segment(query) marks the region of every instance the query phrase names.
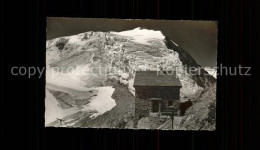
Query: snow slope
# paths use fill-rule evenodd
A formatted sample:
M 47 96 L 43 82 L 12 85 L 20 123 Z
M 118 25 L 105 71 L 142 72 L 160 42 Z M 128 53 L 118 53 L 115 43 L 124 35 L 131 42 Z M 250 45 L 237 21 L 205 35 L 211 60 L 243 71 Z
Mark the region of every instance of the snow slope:
M 98 111 L 90 116 L 92 117 L 98 117 L 96 116 L 101 115 L 107 111 L 111 110 L 116 104 L 114 99 L 112 99 L 112 95 L 114 91 L 114 87 L 113 89 L 112 86 L 107 86 L 109 87 L 99 87 L 94 89 L 98 91 L 98 92 L 97 96 L 91 99 L 89 104 L 83 108 L 83 112 L 85 110 L 91 110 Z
M 143 29 L 139 27 L 132 30 L 130 30 L 119 32 L 109 32 L 117 35 L 119 35 L 129 37 L 130 37 L 130 40 L 135 42 L 147 45 L 148 45 L 152 44 L 149 42 L 152 40 L 164 40 L 165 36 L 160 32 L 162 31 L 157 31 L 145 29 Z
M 59 107 L 59 104 L 54 96 L 47 90 L 45 90 L 46 94 L 45 103 L 45 125 L 46 125 L 54 121 L 56 121 L 57 118 L 60 119 L 71 114 L 77 113 L 79 111 L 77 108 L 61 109 L 63 108 Z
M 78 107 L 74 106 L 70 108 L 64 109 L 63 109 L 58 105 L 60 105 L 55 96 L 46 89 L 45 108 L 46 108 L 45 115 L 45 125 L 47 125 L 57 120 L 58 117 L 58 119 L 62 119 L 67 116 L 78 113 L 79 112 L 85 112 L 89 114 L 91 118 L 94 118 L 110 110 L 114 107 L 116 106 L 115 100 L 111 97 L 115 89 L 110 86 L 106 87 L 102 87 L 94 88 L 92 90 L 97 92 L 96 96 L 93 96 L 89 101 L 89 103 L 82 107 Z M 73 95 L 76 93 L 69 93 Z M 62 89 L 61 87 L 58 91 Z M 73 90 L 77 91 L 74 89 L 73 89 Z M 87 90 L 86 93 L 87 95 Z
M 81 91 L 86 91 L 90 89 L 84 87 L 85 83 L 81 80 L 80 79 L 80 75 L 78 75 L 74 73 L 70 72 L 71 73 L 65 73 L 56 71 L 51 69 L 47 69 L 46 72 L 46 82 L 52 84 L 59 86 L 66 87 L 66 88 L 70 88 Z

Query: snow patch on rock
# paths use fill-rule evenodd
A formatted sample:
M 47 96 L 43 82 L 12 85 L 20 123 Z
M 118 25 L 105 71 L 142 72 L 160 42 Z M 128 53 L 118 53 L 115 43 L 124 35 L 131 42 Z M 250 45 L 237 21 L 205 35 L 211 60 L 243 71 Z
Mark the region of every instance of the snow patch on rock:
M 215 68 L 205 67 L 204 69 L 211 75 L 215 78 L 217 78 L 217 70 Z
M 107 111 L 111 110 L 115 105 L 116 107 L 116 103 L 115 101 L 112 97 L 112 95 L 115 89 L 111 86 L 106 86 L 108 87 L 99 87 L 94 89 L 98 91 L 98 92 L 97 96 L 92 98 L 90 101 L 90 103 L 81 110 L 85 111 L 83 110 L 87 111 L 91 110 L 96 111 L 98 112 L 92 114 L 90 117 L 96 117 L 100 115 L 101 115 Z

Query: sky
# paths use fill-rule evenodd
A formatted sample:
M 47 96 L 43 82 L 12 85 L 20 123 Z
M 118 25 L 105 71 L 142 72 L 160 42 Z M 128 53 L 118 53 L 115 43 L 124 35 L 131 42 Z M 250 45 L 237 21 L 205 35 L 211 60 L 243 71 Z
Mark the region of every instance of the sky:
M 149 29 L 162 31 L 163 34 L 166 35 L 177 44 L 189 53 L 196 61 L 200 65 L 204 67 L 215 67 L 217 64 L 217 21 L 202 21 L 180 20 L 137 20 L 127 19 L 129 20 L 121 19 L 115 19 L 93 18 L 47 18 L 47 40 L 59 37 L 73 35 L 89 31 L 104 31 L 102 32 L 113 31 L 118 32 L 127 30 L 131 30 L 138 27 L 143 27 Z

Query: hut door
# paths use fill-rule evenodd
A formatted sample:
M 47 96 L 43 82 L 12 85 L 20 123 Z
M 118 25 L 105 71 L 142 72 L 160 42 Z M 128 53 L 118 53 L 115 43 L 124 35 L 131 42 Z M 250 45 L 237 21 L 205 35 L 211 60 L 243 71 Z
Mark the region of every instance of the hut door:
M 159 101 L 155 100 L 151 101 L 152 103 L 152 107 L 151 111 L 154 112 L 159 112 Z

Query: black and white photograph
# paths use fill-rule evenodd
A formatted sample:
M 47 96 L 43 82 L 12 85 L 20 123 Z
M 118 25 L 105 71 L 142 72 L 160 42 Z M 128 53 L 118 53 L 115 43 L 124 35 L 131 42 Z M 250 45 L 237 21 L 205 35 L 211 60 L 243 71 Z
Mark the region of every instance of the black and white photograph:
M 33 1 L 3 1 L 1 7 L 2 13 L 1 22 L 2 26 L 1 39 L 2 84 L 1 105 L 1 150 L 25 149 L 44 150 L 111 150 L 167 150 L 171 149 L 190 150 L 260 150 L 259 138 L 260 120 L 259 112 L 260 86 L 259 46 L 260 41 L 259 14 L 259 1 L 253 0 L 241 0 L 237 1 L 217 0 L 207 1 L 191 0 L 174 1 L 170 0 L 64 0 L 37 0 Z
M 149 20 L 115 19 L 47 18 L 47 33 L 46 50 L 45 125 L 47 127 L 92 128 L 142 129 L 181 130 L 215 130 L 216 115 L 217 41 L 217 21 Z

